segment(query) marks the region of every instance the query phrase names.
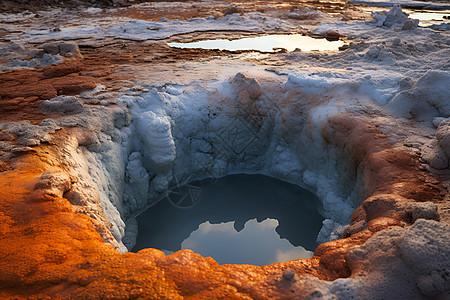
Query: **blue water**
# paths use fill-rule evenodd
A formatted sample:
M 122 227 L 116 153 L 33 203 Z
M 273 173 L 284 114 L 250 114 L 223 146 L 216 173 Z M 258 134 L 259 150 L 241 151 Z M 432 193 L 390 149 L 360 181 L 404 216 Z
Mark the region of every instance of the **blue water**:
M 211 256 L 221 264 L 228 263 L 263 265 L 281 261 L 311 257 L 317 245 L 316 240 L 323 219 L 318 212 L 319 200 L 310 192 L 297 186 L 267 176 L 238 174 L 214 180 L 210 179 L 193 182 L 176 189 L 165 199 L 138 216 L 139 234 L 133 252 L 150 247 L 162 250 L 168 254 L 181 249 L 190 249 L 205 256 Z

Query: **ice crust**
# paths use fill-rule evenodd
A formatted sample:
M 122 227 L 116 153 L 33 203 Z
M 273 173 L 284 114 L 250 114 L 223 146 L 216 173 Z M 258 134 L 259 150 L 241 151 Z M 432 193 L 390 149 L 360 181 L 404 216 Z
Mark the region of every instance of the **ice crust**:
M 149 159 L 152 163 L 152 167 L 156 170 L 170 169 L 171 165 L 174 160 L 176 155 L 175 150 L 175 144 L 172 136 L 169 118 L 165 117 L 159 117 L 154 113 L 149 111 L 139 116 L 136 120 L 136 129 L 138 133 L 144 133 L 139 135 L 140 140 L 141 139 L 143 146 L 144 157 Z
M 0 55 L 5 58 L 8 58 L 9 62 L 8 64 L 0 64 L 0 71 L 23 68 L 33 68 L 41 66 L 46 66 L 60 63 L 65 59 L 71 59 L 82 58 L 78 45 L 73 42 L 65 42 L 44 44 L 41 48 L 35 49 L 28 49 L 21 40 L 20 42 L 4 43 L 0 43 Z
M 400 6 L 396 4 L 392 8 L 389 12 L 385 11 L 379 12 L 372 12 L 372 16 L 377 22 L 377 26 L 385 26 L 389 28 L 402 25 L 408 20 L 408 16 L 401 10 Z

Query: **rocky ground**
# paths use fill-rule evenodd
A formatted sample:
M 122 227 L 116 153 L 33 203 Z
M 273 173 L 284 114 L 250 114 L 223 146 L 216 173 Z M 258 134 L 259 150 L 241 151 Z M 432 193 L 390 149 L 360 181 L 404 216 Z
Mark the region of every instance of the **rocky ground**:
M 371 9 L 341 1 L 306 1 L 299 3 L 276 1 L 214 1 L 147 3 L 116 8 L 110 6 L 123 3 L 100 1 L 82 8 L 77 0 L 50 10 L 39 10 L 51 2 L 10 1 L 1 8 L 8 12 L 0 15 L 0 158 L 0 294 L 3 299 L 330 299 L 449 299 L 450 289 L 450 204 L 448 195 L 450 116 L 449 92 L 450 80 L 450 38 L 447 30 L 419 27 L 395 8 L 391 14 L 369 14 Z M 185 249 L 168 256 L 155 248 L 130 253 L 136 234 L 135 215 L 162 197 L 178 174 L 201 177 L 246 172 L 266 174 L 307 187 L 321 198 L 326 220 L 320 234 L 322 242 L 311 259 L 294 260 L 261 267 L 249 265 L 223 265 Z M 171 48 L 166 42 L 187 42 L 211 38 L 241 38 L 269 33 L 297 33 L 342 40 L 346 46 L 336 52 L 284 52 L 271 53 Z M 219 135 L 238 119 L 249 130 L 238 138 L 254 141 L 242 151 L 234 149 Z

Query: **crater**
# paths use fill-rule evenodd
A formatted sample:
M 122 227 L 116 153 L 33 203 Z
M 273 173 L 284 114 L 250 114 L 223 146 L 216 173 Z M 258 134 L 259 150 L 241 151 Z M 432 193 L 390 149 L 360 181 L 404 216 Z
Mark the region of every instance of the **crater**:
M 241 229 L 245 222 L 255 218 L 260 222 L 268 218 L 280 223 L 278 232 L 281 238 L 287 237 L 295 248 L 301 246 L 312 252 L 318 244 L 341 237 L 344 226 L 350 223 L 352 213 L 359 204 L 365 193 L 365 186 L 361 186 L 361 174 L 355 162 L 338 148 L 329 144 L 320 137 L 324 119 L 338 115 L 342 108 L 338 102 L 324 106 L 310 105 L 315 99 L 304 98 L 290 101 L 282 98 L 292 95 L 271 94 L 272 85 L 268 83 L 267 90 L 257 80 L 239 73 L 223 82 L 212 86 L 205 94 L 203 82 L 200 89 L 179 85 L 164 86 L 146 93 L 140 98 L 125 98 L 126 105 L 130 107 L 133 125 L 128 144 L 124 181 L 117 183 L 123 193 L 114 197 L 116 201 L 111 201 L 120 217 L 109 213 L 109 218 L 115 227 L 112 231 L 116 240 L 123 243 L 122 250 L 133 249 L 138 232 L 135 218 L 150 206 L 149 211 L 140 216 L 141 230 L 147 238 L 151 235 L 173 237 L 173 232 L 158 233 L 153 228 L 168 230 L 178 222 L 191 224 L 176 234 L 180 237 L 169 246 L 152 244 L 153 240 L 144 246 L 145 237 L 136 248 L 154 247 L 175 252 L 199 225 L 203 230 L 206 225 L 234 221 L 237 229 Z M 174 211 L 178 217 L 167 223 L 150 224 L 143 225 L 143 219 L 156 222 L 162 214 L 163 208 L 170 209 L 170 201 L 178 192 L 189 197 L 204 190 L 195 184 L 209 186 L 205 191 L 212 195 L 206 198 L 223 199 L 202 201 L 187 212 Z M 297 195 L 286 191 L 271 199 L 264 198 L 283 187 L 292 189 L 297 186 Z M 252 196 L 236 178 L 242 178 L 258 197 Z M 213 213 L 210 218 L 205 210 L 208 206 L 213 210 L 220 206 L 222 215 Z M 286 226 L 296 215 L 307 221 Z M 299 201 L 291 207 L 287 206 L 296 197 L 302 198 L 304 194 L 309 201 Z M 185 206 L 186 199 L 171 201 L 179 207 Z M 290 231 L 300 236 L 309 235 L 304 239 L 284 234 Z M 215 185 L 208 185 L 208 178 L 219 178 Z M 296 104 L 303 106 L 302 110 L 291 111 Z M 236 174 L 253 174 L 251 178 Z M 304 228 L 310 228 L 308 234 L 304 233 Z M 241 207 L 245 216 L 238 214 Z M 195 183 L 183 188 L 189 181 Z M 268 264 L 267 260 L 257 264 Z M 164 197 L 170 200 L 160 202 Z M 233 194 L 243 191 L 243 195 Z M 242 177 L 224 177 L 229 175 Z M 307 203 L 315 208 L 308 208 Z M 290 87 L 291 92 L 297 88 Z

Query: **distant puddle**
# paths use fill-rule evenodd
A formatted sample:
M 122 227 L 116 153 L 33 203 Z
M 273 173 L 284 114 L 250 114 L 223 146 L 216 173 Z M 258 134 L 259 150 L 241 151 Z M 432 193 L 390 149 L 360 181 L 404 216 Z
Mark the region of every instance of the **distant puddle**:
M 196 42 L 184 43 L 168 43 L 169 47 L 182 48 L 191 48 L 212 49 L 233 51 L 246 50 L 251 50 L 265 52 L 275 52 L 277 48 L 283 48 L 289 51 L 293 51 L 298 48 L 304 51 L 330 51 L 337 50 L 345 43 L 342 41 L 329 41 L 323 38 L 319 39 L 309 37 L 297 34 L 293 35 L 270 35 L 230 40 L 221 39 L 213 40 L 205 40 Z
M 323 218 L 318 212 L 318 199 L 310 192 L 297 186 L 267 176 L 238 174 L 229 176 L 216 180 L 209 179 L 193 182 L 172 191 L 169 197 L 150 208 L 138 217 L 139 232 L 134 252 L 150 247 L 162 250 L 167 254 L 183 249 L 190 249 L 205 256 L 210 256 L 220 263 L 265 265 L 277 262 L 311 257 L 317 245 L 316 238 L 321 227 Z
M 419 25 L 423 26 L 427 26 L 435 24 L 448 23 L 450 22 L 449 18 L 450 16 L 450 11 L 448 10 L 439 11 L 425 10 L 413 10 L 403 9 L 404 11 L 405 12 L 409 14 L 409 18 L 415 19 L 419 19 Z

